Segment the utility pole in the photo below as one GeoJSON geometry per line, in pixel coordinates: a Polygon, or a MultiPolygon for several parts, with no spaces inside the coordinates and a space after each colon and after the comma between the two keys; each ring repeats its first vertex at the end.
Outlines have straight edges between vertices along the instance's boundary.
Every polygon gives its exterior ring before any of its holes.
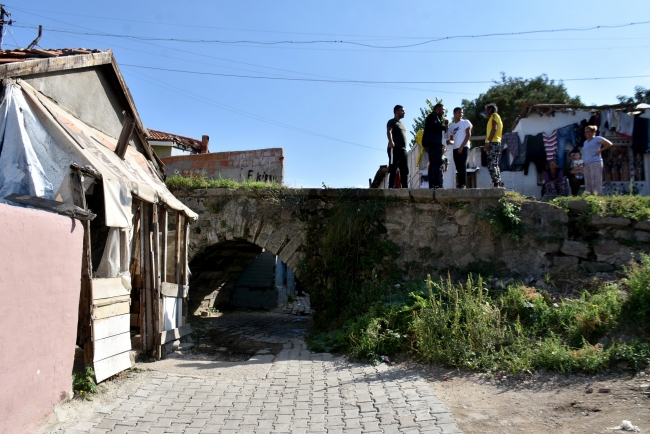
{"type": "Polygon", "coordinates": [[[4,36],[4,26],[5,24],[10,25],[14,24],[12,23],[14,22],[10,19],[7,21],[5,21],[5,18],[8,18],[12,15],[4,9],[4,4],[0,4],[0,49],[2,49],[3,42],[4,36]]]}

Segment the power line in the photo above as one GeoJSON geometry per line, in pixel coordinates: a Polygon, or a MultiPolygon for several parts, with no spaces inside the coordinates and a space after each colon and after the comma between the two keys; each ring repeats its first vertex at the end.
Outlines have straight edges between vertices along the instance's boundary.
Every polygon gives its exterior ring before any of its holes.
{"type": "Polygon", "coordinates": [[[298,41],[289,40],[273,41],[237,40],[205,39],[171,38],[164,38],[149,36],[141,36],[118,34],[113,34],[102,32],[77,32],[69,30],[64,30],[50,29],[49,31],[73,34],[108,37],[137,40],[142,41],[164,41],[169,42],[221,44],[232,45],[246,44],[259,45],[287,45],[338,44],[344,44],[377,49],[394,49],[414,47],[441,41],[459,39],[474,39],[498,36],[511,36],[531,34],[592,31],[592,30],[621,28],[633,26],[650,24],[650,21],[639,22],[617,25],[602,25],[583,28],[570,28],[496,33],[473,35],[460,35],[441,37],[415,43],[402,45],[384,46],[362,43],[362,42],[347,40],[320,40],[298,41]]]}
{"type": "Polygon", "coordinates": [[[297,127],[270,119],[248,112],[221,103],[217,103],[201,95],[193,93],[149,76],[133,71],[130,72],[136,74],[134,77],[154,85],[197,101],[246,117],[287,129],[325,139],[369,149],[384,151],[384,149],[377,148],[361,144],[340,139],[297,127]],[[138,76],[138,74],[163,84],[158,84],[138,76]]]}
{"type": "MultiPolygon", "coordinates": [[[[439,38],[439,36],[400,36],[378,35],[343,34],[333,33],[300,32],[280,31],[270,30],[248,29],[213,26],[186,24],[174,22],[170,23],[154,21],[138,20],[122,18],[116,18],[101,16],[79,14],[50,10],[45,10],[38,8],[29,8],[12,6],[13,9],[24,11],[35,10],[45,13],[52,14],[100,19],[114,21],[129,22],[180,27],[209,29],[247,32],[258,33],[285,34],[306,35],[329,36],[355,37],[372,38],[378,38],[398,40],[403,39],[432,39],[439,38]]],[[[631,39],[629,38],[613,38],[616,39],[631,39]]],[[[636,25],[642,23],[631,23],[636,25]]]]}
{"type": "MultiPolygon", "coordinates": [[[[225,74],[210,72],[194,71],[164,68],[150,66],[129,64],[121,64],[127,66],[138,68],[199,75],[206,75],[230,77],[256,79],[292,81],[314,82],[341,83],[387,84],[490,84],[496,81],[380,81],[358,80],[334,80],[320,79],[298,78],[277,77],[263,76],[253,76],[229,74],[225,74]]],[[[578,78],[560,79],[557,81],[576,81],[599,80],[624,79],[635,78],[648,78],[650,75],[640,75],[636,76],[597,77],[583,78],[578,78]]]]}

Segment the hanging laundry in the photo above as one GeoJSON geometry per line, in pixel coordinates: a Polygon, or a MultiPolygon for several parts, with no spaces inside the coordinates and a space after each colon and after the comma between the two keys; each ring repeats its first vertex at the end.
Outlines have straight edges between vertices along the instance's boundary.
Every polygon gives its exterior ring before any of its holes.
{"type": "Polygon", "coordinates": [[[633,137],[634,127],[634,116],[630,115],[626,113],[620,112],[619,115],[617,131],[620,135],[628,137],[633,137]]]}
{"type": "Polygon", "coordinates": [[[519,147],[518,156],[512,161],[511,166],[511,171],[520,171],[524,170],[524,165],[526,161],[526,157],[527,153],[526,148],[526,143],[524,140],[523,142],[519,140],[519,147]]]}
{"type": "Polygon", "coordinates": [[[632,147],[635,152],[645,153],[648,148],[648,141],[649,137],[648,132],[648,119],[646,118],[634,117],[634,131],[632,143],[632,147]]]}
{"type": "Polygon", "coordinates": [[[499,168],[501,172],[508,171],[510,171],[510,166],[509,161],[508,150],[504,149],[501,156],[499,163],[499,168]]]}
{"type": "Polygon", "coordinates": [[[502,138],[502,143],[504,147],[508,149],[509,154],[513,160],[516,159],[519,154],[519,148],[520,142],[518,133],[514,133],[505,133],[502,138]]]}
{"type": "Polygon", "coordinates": [[[526,151],[526,159],[524,165],[524,175],[528,175],[529,163],[532,162],[536,165],[537,172],[541,174],[545,168],[547,162],[543,134],[540,133],[536,135],[528,135],[525,137],[526,151]]]}
{"type": "Polygon", "coordinates": [[[575,124],[571,124],[561,128],[557,129],[557,141],[558,159],[559,167],[564,170],[565,157],[567,145],[569,142],[572,146],[568,149],[574,149],[577,145],[575,138],[575,124]]]}
{"type": "Polygon", "coordinates": [[[547,161],[557,158],[557,146],[558,142],[557,137],[557,130],[553,130],[553,132],[548,135],[543,131],[543,138],[545,149],[547,161]]]}
{"type": "Polygon", "coordinates": [[[602,136],[606,136],[610,135],[610,129],[612,125],[613,120],[612,119],[612,115],[613,109],[608,109],[601,112],[601,116],[599,130],[599,134],[602,136]]]}

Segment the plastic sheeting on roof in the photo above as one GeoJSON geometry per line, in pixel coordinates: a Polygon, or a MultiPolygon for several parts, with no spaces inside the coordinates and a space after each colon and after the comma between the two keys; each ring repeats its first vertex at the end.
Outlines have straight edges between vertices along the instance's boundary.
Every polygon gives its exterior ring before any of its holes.
{"type": "MultiPolygon", "coordinates": [[[[55,167],[59,171],[67,171],[72,162],[82,165],[90,165],[102,174],[104,186],[106,215],[106,225],[113,227],[129,227],[131,218],[131,199],[132,195],[151,203],[161,202],[173,209],[185,213],[189,218],[196,219],[197,215],[175,198],[160,179],[149,161],[132,146],[128,146],[124,161],[114,151],[117,144],[117,140],[104,134],[81,121],[23,81],[18,79],[20,87],[14,84],[8,84],[5,90],[5,97],[0,108],[5,108],[4,117],[10,118],[6,110],[17,110],[19,104],[23,110],[36,110],[29,117],[42,120],[49,145],[45,156],[60,154],[55,158],[49,158],[46,165],[55,167]],[[23,95],[32,103],[27,104],[23,95]],[[22,87],[22,92],[15,91],[22,87]]],[[[56,175],[55,179],[48,178],[56,192],[65,191],[64,177],[56,175]]],[[[23,141],[22,137],[15,139],[23,141]]]]}

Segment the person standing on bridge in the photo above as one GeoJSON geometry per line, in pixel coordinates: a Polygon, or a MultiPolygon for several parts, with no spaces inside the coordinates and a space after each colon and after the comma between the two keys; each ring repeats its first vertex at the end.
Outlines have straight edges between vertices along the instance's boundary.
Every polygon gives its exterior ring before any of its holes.
{"type": "Polygon", "coordinates": [[[405,126],[401,121],[405,115],[405,109],[400,105],[394,106],[394,117],[388,121],[387,126],[388,148],[387,150],[389,158],[389,183],[388,188],[395,188],[395,177],[396,171],[399,167],[401,186],[403,188],[408,188],[408,184],[409,172],[406,148],[407,138],[407,134],[405,126]]]}
{"type": "Polygon", "coordinates": [[[460,189],[466,188],[467,181],[466,168],[470,144],[469,140],[471,135],[472,123],[468,120],[463,118],[463,108],[457,107],[453,111],[454,121],[450,127],[448,144],[453,146],[453,159],[455,164],[457,175],[457,183],[460,189]]]}
{"type": "Polygon", "coordinates": [[[503,124],[498,112],[497,104],[491,103],[485,106],[485,116],[488,120],[487,129],[487,136],[485,142],[484,149],[487,154],[488,170],[490,174],[494,188],[503,188],[499,164],[501,158],[502,148],[501,140],[502,138],[503,124]]]}
{"type": "Polygon", "coordinates": [[[440,169],[443,163],[442,157],[443,145],[443,133],[447,131],[447,121],[443,121],[444,107],[440,102],[434,106],[433,111],[425,118],[425,125],[422,143],[428,154],[430,163],[428,170],[429,188],[432,189],[442,188],[443,182],[443,177],[440,169]]]}

